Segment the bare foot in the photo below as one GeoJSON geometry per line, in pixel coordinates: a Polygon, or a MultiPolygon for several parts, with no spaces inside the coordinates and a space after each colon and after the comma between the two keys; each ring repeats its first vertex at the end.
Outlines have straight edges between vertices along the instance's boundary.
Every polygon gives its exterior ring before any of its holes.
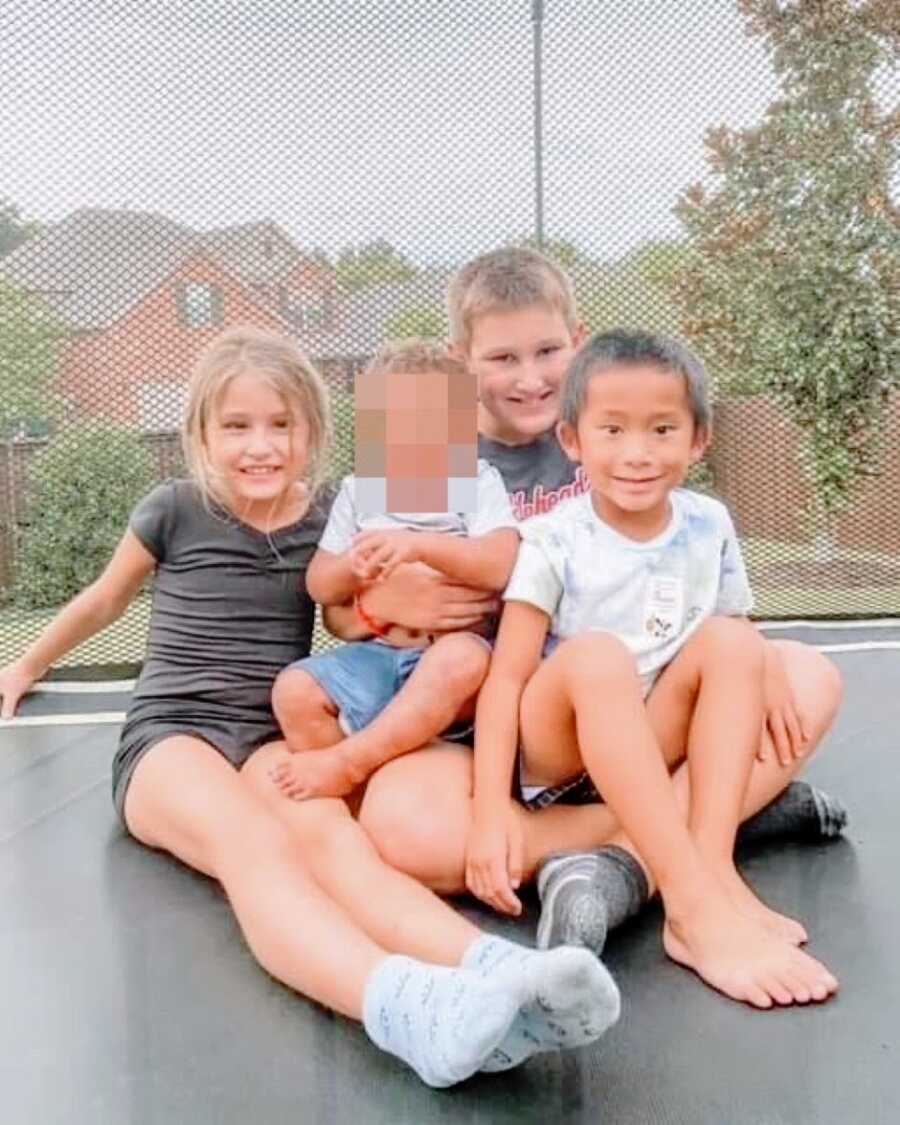
{"type": "Polygon", "coordinates": [[[742,914],[755,921],[772,934],[796,946],[801,945],[808,941],[808,934],[801,923],[770,908],[759,898],[732,864],[719,868],[715,868],[715,872],[729,899],[742,914]]]}
{"type": "Polygon", "coordinates": [[[270,776],[274,784],[288,797],[294,800],[304,800],[316,797],[343,797],[350,793],[362,779],[338,746],[324,749],[287,753],[277,760],[270,770],[270,776]]]}
{"type": "Polygon", "coordinates": [[[764,1009],[777,1005],[823,1001],[837,990],[838,982],[825,966],[795,946],[774,935],[736,909],[726,898],[709,898],[680,920],[666,919],[663,940],[665,950],[672,959],[692,969],[707,983],[727,996],[764,1009]]]}

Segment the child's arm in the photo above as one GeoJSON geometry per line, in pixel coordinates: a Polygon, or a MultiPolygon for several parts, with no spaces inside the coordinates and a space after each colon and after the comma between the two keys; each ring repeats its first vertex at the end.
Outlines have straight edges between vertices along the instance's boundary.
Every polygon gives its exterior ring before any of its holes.
{"type": "MultiPolygon", "coordinates": [[[[764,761],[773,748],[779,763],[785,767],[804,754],[808,740],[779,651],[770,643],[765,644],[764,683],[766,730],[757,757],[764,761]]],[[[727,509],[721,507],[723,526],[723,543],[720,563],[719,582],[715,612],[722,615],[747,617],[753,605],[753,597],[737,534],[727,509]]]]}
{"type": "Polygon", "coordinates": [[[766,732],[769,736],[761,739],[757,757],[764,761],[769,753],[770,741],[780,765],[785,766],[802,757],[807,750],[809,737],[795,699],[780,652],[771,642],[766,641],[764,648],[764,703],[766,715],[766,732]]]}
{"type": "Polygon", "coordinates": [[[322,621],[324,626],[330,634],[342,640],[349,641],[363,640],[369,638],[373,635],[370,627],[360,617],[353,602],[347,602],[342,604],[322,607],[322,621]]]}
{"type": "Polygon", "coordinates": [[[307,591],[314,601],[323,606],[341,605],[351,600],[363,584],[352,568],[350,550],[358,526],[353,479],[349,477],[344,479],[333,501],[318,547],[307,569],[306,578],[307,591]]]}
{"type": "Polygon", "coordinates": [[[307,569],[306,580],[307,591],[313,600],[323,606],[338,606],[349,601],[365,584],[353,569],[350,550],[337,554],[319,547],[315,553],[307,569]]]}
{"type": "Polygon", "coordinates": [[[511,810],[511,784],[518,745],[520,701],[525,685],[538,666],[550,619],[540,608],[524,602],[510,601],[505,604],[489,672],[478,699],[476,714],[473,817],[466,848],[466,883],[471,892],[502,913],[520,914],[521,904],[515,892],[521,878],[522,859],[518,820],[511,810]]]}
{"type": "Polygon", "coordinates": [[[477,537],[461,537],[447,534],[400,530],[370,531],[357,535],[350,552],[356,572],[361,578],[370,581],[385,578],[401,563],[420,562],[427,564],[451,580],[483,589],[500,591],[506,586],[515,560],[519,539],[517,531],[507,526],[477,537]]]}
{"type": "Polygon", "coordinates": [[[2,718],[11,718],[19,701],[31,686],[54,662],[88,638],[96,634],[121,615],[156,566],[156,560],[132,531],[127,530],[103,573],[59,612],[19,660],[0,670],[0,695],[2,699],[2,718]]]}
{"type": "Polygon", "coordinates": [[[486,615],[497,613],[501,607],[495,593],[453,582],[433,569],[420,563],[401,565],[386,578],[369,586],[361,594],[365,609],[374,619],[428,632],[444,632],[471,628],[483,620],[486,615]]]}

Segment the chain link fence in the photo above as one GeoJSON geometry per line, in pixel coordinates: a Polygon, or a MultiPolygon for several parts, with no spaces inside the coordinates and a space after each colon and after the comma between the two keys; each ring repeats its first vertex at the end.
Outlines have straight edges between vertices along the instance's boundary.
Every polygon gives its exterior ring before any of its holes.
{"type": "MultiPolygon", "coordinates": [[[[195,0],[191,3],[11,0],[0,9],[2,72],[0,199],[0,664],[20,651],[61,603],[98,573],[136,500],[154,481],[182,472],[177,430],[186,379],[196,354],[223,326],[247,322],[294,334],[324,371],[335,403],[335,474],[352,461],[352,377],[379,342],[391,337],[446,332],[443,295],[454,268],[477,253],[508,242],[540,245],[571,272],[588,327],[639,326],[685,335],[706,357],[716,384],[716,436],[699,482],[727,500],[742,534],[761,617],[900,615],[900,403],[897,350],[900,291],[897,138],[900,131],[900,26],[894,5],[880,0],[698,0],[690,4],[584,0],[487,0],[479,5],[426,0],[195,0]]],[[[141,658],[148,607],[141,596],[121,621],[68,658],[75,665],[131,665],[141,658]]]]}

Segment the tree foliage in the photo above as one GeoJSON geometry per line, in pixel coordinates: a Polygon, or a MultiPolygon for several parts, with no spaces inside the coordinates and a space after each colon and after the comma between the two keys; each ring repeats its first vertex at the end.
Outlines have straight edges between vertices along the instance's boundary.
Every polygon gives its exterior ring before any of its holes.
{"type": "Polygon", "coordinates": [[[58,402],[52,391],[52,382],[57,366],[57,351],[62,335],[61,327],[37,298],[13,288],[0,277],[0,440],[45,432],[51,420],[58,412],[58,402]]]}
{"type": "Polygon", "coordinates": [[[16,604],[29,609],[55,607],[68,600],[96,578],[111,555],[127,523],[132,506],[153,483],[155,472],[154,458],[132,432],[107,425],[96,425],[67,432],[65,439],[56,438],[39,458],[29,477],[29,489],[13,596],[16,604]]]}
{"type": "Polygon", "coordinates": [[[659,332],[676,333],[678,325],[678,316],[671,297],[672,279],[687,254],[684,245],[676,241],[657,240],[645,243],[617,262],[599,263],[582,260],[571,271],[575,285],[580,317],[591,331],[604,331],[617,327],[641,328],[659,332]]]}
{"type": "Polygon", "coordinates": [[[421,302],[404,307],[390,319],[385,326],[385,334],[388,339],[397,340],[419,337],[443,340],[448,336],[448,327],[446,314],[443,308],[437,304],[421,302]]]}
{"type": "Polygon", "coordinates": [[[773,393],[808,436],[808,467],[825,523],[847,502],[854,480],[870,467],[878,418],[889,386],[897,384],[900,361],[900,212],[890,196],[896,181],[900,107],[878,107],[875,95],[878,71],[900,59],[900,5],[890,0],[738,0],[751,34],[763,37],[781,84],[781,95],[756,127],[739,130],[713,128],[705,138],[714,187],[691,186],[681,197],[676,211],[689,237],[689,255],[674,277],[674,292],[686,333],[726,382],[744,389],[773,393]]]}
{"type": "Polygon", "coordinates": [[[414,277],[417,271],[414,265],[387,240],[379,238],[357,246],[349,246],[338,253],[335,268],[338,284],[347,293],[392,281],[401,281],[414,277]]]}
{"type": "Polygon", "coordinates": [[[40,232],[41,226],[37,221],[24,219],[18,206],[7,199],[0,197],[0,258],[4,257],[26,241],[40,232]]]}

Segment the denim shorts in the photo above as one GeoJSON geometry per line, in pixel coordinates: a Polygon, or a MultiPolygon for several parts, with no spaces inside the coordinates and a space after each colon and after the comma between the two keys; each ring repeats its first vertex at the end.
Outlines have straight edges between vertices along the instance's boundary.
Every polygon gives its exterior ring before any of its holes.
{"type": "MultiPolygon", "coordinates": [[[[415,669],[427,647],[399,648],[377,641],[364,641],[345,644],[326,652],[309,656],[292,664],[289,668],[303,670],[314,679],[337,708],[339,722],[345,733],[349,734],[363,729],[377,717],[401,690],[415,669]]],[[[442,736],[450,741],[471,742],[473,723],[469,721],[452,725],[442,736]]]]}

